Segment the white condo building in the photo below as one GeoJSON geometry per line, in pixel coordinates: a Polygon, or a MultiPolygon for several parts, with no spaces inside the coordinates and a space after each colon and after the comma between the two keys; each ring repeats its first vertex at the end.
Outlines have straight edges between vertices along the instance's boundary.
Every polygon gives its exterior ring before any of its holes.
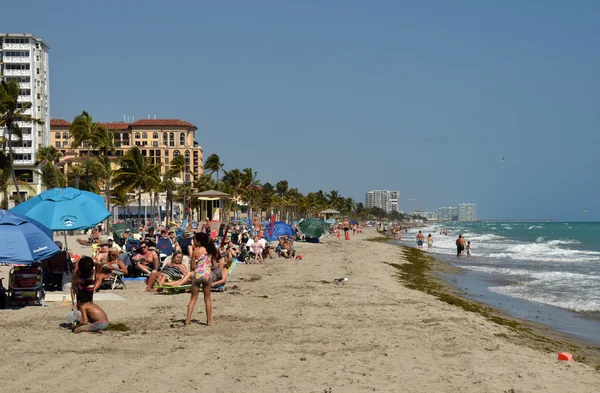
{"type": "Polygon", "coordinates": [[[388,213],[395,211],[399,211],[400,207],[399,203],[400,199],[400,191],[378,190],[373,190],[366,193],[366,207],[369,209],[373,207],[377,207],[382,209],[388,213]]]}
{"type": "Polygon", "coordinates": [[[437,218],[440,221],[453,221],[458,220],[458,210],[460,210],[456,207],[438,207],[436,212],[437,218]]]}
{"type": "Polygon", "coordinates": [[[476,221],[476,204],[470,203],[464,203],[458,205],[458,221],[468,222],[475,221],[476,221]]]}
{"type": "MultiPolygon", "coordinates": [[[[31,187],[20,187],[21,193],[27,195],[32,194],[34,189],[37,193],[41,192],[41,179],[36,173],[35,157],[39,147],[49,145],[50,133],[49,64],[48,55],[49,47],[42,38],[35,37],[30,34],[12,34],[0,33],[0,80],[11,81],[18,81],[20,88],[20,94],[18,98],[18,107],[28,102],[32,105],[25,113],[44,122],[44,125],[34,125],[30,123],[18,123],[23,135],[21,142],[16,136],[12,137],[10,142],[13,148],[14,159],[13,163],[17,175],[28,174],[24,181],[31,184],[31,187]]],[[[0,128],[1,136],[5,135],[6,130],[0,128]]],[[[14,189],[9,190],[14,194],[14,189]]]]}

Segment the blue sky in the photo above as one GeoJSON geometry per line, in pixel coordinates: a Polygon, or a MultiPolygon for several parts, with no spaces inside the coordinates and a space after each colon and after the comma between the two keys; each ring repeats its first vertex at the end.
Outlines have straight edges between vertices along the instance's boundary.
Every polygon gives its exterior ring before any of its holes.
{"type": "Polygon", "coordinates": [[[51,46],[51,115],[70,120],[84,109],[99,121],[123,120],[123,116],[179,118],[198,125],[197,138],[206,155],[218,153],[227,169],[253,167],[262,182],[286,179],[302,192],[334,189],[361,202],[369,189],[399,189],[402,197],[401,208],[408,211],[469,202],[477,203],[479,218],[546,218],[600,221],[599,183],[600,61],[597,39],[600,34],[600,2],[581,0],[576,2],[547,0],[511,1],[246,1],[62,1],[37,0],[2,4],[2,31],[31,33],[44,37],[51,46]]]}

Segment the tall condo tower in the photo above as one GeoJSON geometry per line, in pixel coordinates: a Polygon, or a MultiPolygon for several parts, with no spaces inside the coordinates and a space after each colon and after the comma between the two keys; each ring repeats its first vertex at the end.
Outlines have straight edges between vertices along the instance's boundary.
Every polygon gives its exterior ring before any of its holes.
{"type": "MultiPolygon", "coordinates": [[[[14,159],[13,163],[17,176],[24,175],[23,181],[29,183],[29,187],[20,186],[20,192],[26,196],[41,192],[41,181],[40,176],[36,174],[35,156],[40,147],[49,145],[50,109],[48,44],[41,38],[28,34],[14,34],[0,33],[0,80],[19,82],[20,94],[18,98],[18,107],[20,108],[27,102],[31,103],[31,107],[24,112],[28,115],[43,121],[43,125],[22,122],[18,124],[22,133],[22,141],[14,134],[9,142],[13,148],[14,159]]],[[[8,138],[7,129],[0,128],[2,136],[8,138]]],[[[15,189],[11,188],[9,192],[14,195],[15,189]]]]}

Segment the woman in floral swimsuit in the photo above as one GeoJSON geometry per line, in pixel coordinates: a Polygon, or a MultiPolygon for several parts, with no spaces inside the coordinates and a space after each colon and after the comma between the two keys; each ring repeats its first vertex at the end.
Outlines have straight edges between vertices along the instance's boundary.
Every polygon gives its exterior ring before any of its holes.
{"type": "Polygon", "coordinates": [[[211,317],[212,311],[210,277],[211,271],[217,268],[216,263],[219,257],[217,248],[213,242],[205,232],[199,232],[195,234],[191,268],[193,272],[191,297],[188,306],[187,312],[186,325],[190,324],[193,311],[199,296],[201,286],[203,292],[207,318],[207,325],[211,325],[211,317]]]}

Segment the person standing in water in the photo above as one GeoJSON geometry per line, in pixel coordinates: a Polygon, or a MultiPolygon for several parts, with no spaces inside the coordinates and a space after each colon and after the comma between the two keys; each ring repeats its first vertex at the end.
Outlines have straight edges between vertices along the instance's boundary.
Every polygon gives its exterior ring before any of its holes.
{"type": "Polygon", "coordinates": [[[465,239],[461,236],[463,235],[459,235],[458,239],[456,240],[457,252],[457,257],[459,257],[463,254],[465,247],[465,239]]]}
{"type": "Polygon", "coordinates": [[[469,259],[471,256],[471,243],[472,242],[468,241],[466,246],[466,250],[467,258],[469,259]]]}
{"type": "Polygon", "coordinates": [[[433,241],[432,234],[429,234],[427,238],[428,248],[428,250],[432,250],[433,246],[433,241]]]}
{"type": "Polygon", "coordinates": [[[418,249],[423,250],[423,248],[424,234],[423,236],[421,229],[416,236],[418,249]]]}

